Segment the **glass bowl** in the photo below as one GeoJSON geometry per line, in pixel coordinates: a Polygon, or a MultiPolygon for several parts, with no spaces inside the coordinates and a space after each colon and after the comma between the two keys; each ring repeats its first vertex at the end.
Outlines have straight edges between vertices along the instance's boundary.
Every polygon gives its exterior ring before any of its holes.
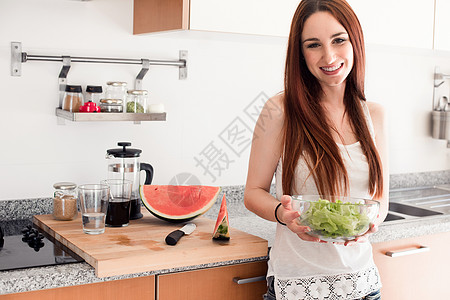
{"type": "Polygon", "coordinates": [[[370,199],[347,197],[332,197],[332,199],[324,199],[317,195],[297,195],[292,197],[292,209],[300,213],[298,220],[301,225],[310,227],[311,231],[306,233],[312,236],[317,237],[324,241],[333,242],[343,242],[355,239],[357,237],[362,235],[368,231],[370,224],[374,222],[379,212],[379,202],[370,199]]]}

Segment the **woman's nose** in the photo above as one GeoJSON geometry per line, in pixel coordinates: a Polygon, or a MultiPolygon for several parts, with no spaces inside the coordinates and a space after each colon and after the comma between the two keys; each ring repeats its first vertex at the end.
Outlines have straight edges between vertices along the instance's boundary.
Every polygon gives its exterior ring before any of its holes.
{"type": "Polygon", "coordinates": [[[325,62],[325,63],[330,64],[334,62],[336,58],[336,54],[333,48],[329,46],[325,46],[324,48],[323,46],[323,58],[325,62]]]}

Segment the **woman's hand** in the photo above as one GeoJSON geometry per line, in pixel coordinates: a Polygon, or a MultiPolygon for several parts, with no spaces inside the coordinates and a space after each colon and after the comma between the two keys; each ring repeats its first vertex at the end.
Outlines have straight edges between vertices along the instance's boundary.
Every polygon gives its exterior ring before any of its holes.
{"type": "MultiPolygon", "coordinates": [[[[298,223],[297,219],[300,215],[300,213],[292,210],[291,201],[292,201],[291,197],[287,195],[284,195],[281,197],[281,201],[283,209],[278,209],[278,217],[290,230],[298,235],[302,240],[316,242],[329,243],[318,238],[309,235],[306,233],[312,230],[307,226],[303,226],[298,223]]],[[[364,242],[368,242],[368,236],[378,231],[378,226],[372,223],[369,227],[369,230],[364,234],[352,240],[347,241],[342,243],[338,242],[333,242],[333,244],[340,244],[345,246],[349,246],[364,242]]]]}
{"type": "Polygon", "coordinates": [[[371,223],[369,226],[369,230],[364,234],[358,237],[357,237],[353,240],[346,241],[345,243],[341,243],[344,244],[346,246],[353,245],[357,243],[366,242],[368,242],[368,236],[378,231],[378,226],[375,224],[371,223]]]}
{"type": "Polygon", "coordinates": [[[298,223],[297,219],[300,215],[300,213],[292,210],[291,201],[291,197],[287,195],[283,195],[281,198],[282,208],[284,209],[278,209],[278,217],[290,230],[298,235],[302,240],[314,242],[323,242],[318,238],[311,236],[306,233],[312,230],[307,226],[302,226],[298,223]]]}

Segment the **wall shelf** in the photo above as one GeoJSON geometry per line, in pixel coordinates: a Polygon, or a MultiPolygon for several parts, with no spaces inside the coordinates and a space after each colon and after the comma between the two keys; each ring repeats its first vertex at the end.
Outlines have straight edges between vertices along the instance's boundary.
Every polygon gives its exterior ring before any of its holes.
{"type": "Polygon", "coordinates": [[[88,122],[95,121],[93,122],[102,121],[132,121],[136,122],[147,121],[166,121],[166,113],[103,113],[75,113],[56,108],[55,112],[57,116],[66,120],[77,122],[88,122]]]}

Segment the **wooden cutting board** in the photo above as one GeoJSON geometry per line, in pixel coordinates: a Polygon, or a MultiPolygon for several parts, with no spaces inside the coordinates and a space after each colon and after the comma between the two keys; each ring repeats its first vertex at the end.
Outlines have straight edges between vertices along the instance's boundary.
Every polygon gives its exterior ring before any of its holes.
{"type": "Polygon", "coordinates": [[[173,224],[156,218],[147,211],[142,211],[144,217],[138,220],[131,220],[129,226],[120,228],[106,227],[105,233],[98,235],[83,234],[81,216],[71,221],[58,221],[53,219],[52,215],[35,215],[33,221],[36,225],[80,256],[89,264],[94,267],[97,277],[104,277],[167,269],[178,268],[203,264],[266,256],[268,251],[268,242],[261,238],[232,228],[230,229],[231,239],[227,242],[212,241],[212,233],[214,229],[215,222],[201,216],[191,221],[198,226],[193,233],[182,237],[176,246],[170,246],[165,243],[165,238],[171,231],[181,228],[184,224],[173,224]]]}

